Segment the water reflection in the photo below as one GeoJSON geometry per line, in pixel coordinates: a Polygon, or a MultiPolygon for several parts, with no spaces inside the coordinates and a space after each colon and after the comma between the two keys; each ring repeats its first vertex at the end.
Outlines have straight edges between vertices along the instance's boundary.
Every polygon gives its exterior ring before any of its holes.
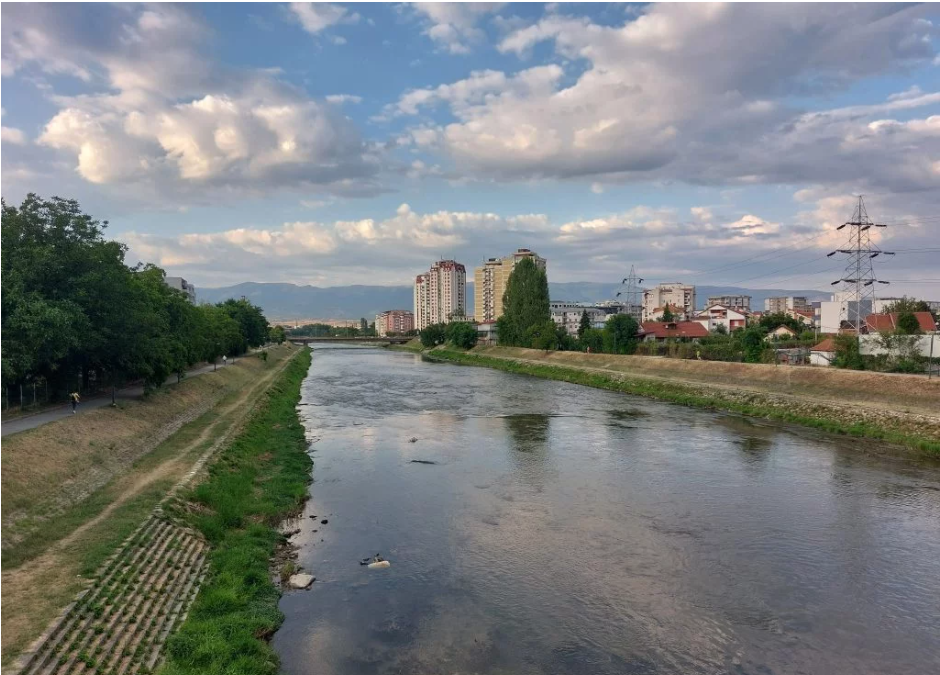
{"type": "Polygon", "coordinates": [[[285,595],[280,604],[287,619],[273,640],[287,674],[498,673],[922,673],[939,671],[940,485],[936,469],[883,461],[828,439],[790,433],[765,423],[487,370],[426,364],[408,355],[376,351],[333,353],[317,351],[301,409],[316,462],[308,514],[329,514],[330,524],[296,536],[301,564],[319,578],[310,591],[285,595]],[[390,569],[378,573],[358,566],[358,560],[377,551],[392,561],[390,569]]]}

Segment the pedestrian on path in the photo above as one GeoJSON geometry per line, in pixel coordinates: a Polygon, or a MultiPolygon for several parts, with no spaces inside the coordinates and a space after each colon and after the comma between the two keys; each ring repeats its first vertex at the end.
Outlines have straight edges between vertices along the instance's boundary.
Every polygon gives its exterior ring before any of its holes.
{"type": "Polygon", "coordinates": [[[222,359],[223,363],[223,367],[227,365],[227,356],[225,355],[223,355],[222,359]]]}
{"type": "Polygon", "coordinates": [[[72,414],[76,414],[77,405],[80,401],[80,396],[78,392],[72,392],[70,396],[72,408],[72,414]]]}

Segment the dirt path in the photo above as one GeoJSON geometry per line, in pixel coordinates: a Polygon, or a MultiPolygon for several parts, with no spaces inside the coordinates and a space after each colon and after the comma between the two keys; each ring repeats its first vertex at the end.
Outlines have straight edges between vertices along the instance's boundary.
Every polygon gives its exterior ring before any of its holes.
{"type": "Polygon", "coordinates": [[[114,500],[98,514],[53,544],[40,555],[14,569],[2,571],[4,601],[2,643],[5,664],[9,659],[8,648],[25,646],[24,641],[38,635],[51,617],[61,610],[87,582],[78,575],[82,565],[74,551],[121,508],[153,486],[168,482],[173,485],[171,493],[185,484],[201,471],[210,457],[242,428],[244,421],[262,393],[292,360],[288,357],[232,400],[215,409],[219,416],[172,456],[155,465],[137,471],[133,470],[119,479],[120,490],[114,500]]]}

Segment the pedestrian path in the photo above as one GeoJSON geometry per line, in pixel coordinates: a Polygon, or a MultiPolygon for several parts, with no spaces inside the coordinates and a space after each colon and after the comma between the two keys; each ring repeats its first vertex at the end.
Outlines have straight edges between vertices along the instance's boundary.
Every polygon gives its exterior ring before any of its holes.
{"type": "MultiPolygon", "coordinates": [[[[39,413],[5,421],[0,426],[0,437],[4,437],[41,426],[46,424],[72,415],[71,404],[66,404],[39,413]]],[[[82,400],[77,407],[76,414],[81,414],[110,405],[111,401],[110,393],[82,400]]],[[[144,392],[142,384],[118,390],[115,396],[116,400],[134,400],[140,398],[144,392]]],[[[192,370],[185,373],[187,378],[213,371],[214,366],[210,364],[192,370]]],[[[174,375],[167,379],[165,385],[171,385],[176,383],[178,377],[174,375]]],[[[227,367],[238,364],[237,360],[234,364],[230,362],[227,367]]],[[[218,368],[224,367],[219,364],[218,368]]]]}

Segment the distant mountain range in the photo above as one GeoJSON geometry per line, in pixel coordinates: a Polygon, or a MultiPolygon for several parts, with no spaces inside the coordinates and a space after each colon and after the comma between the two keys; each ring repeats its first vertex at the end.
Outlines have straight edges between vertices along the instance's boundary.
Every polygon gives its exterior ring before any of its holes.
{"type": "MultiPolygon", "coordinates": [[[[197,301],[214,303],[230,298],[245,297],[263,309],[269,320],[332,319],[354,319],[366,317],[372,320],[377,313],[389,309],[413,309],[413,289],[409,286],[373,286],[359,285],[328,287],[300,286],[288,283],[267,283],[247,282],[233,286],[217,288],[197,288],[197,301]]],[[[805,296],[811,301],[829,298],[829,293],[814,290],[751,289],[703,285],[695,287],[698,303],[701,307],[708,296],[745,294],[752,296],[752,309],[763,310],[764,298],[776,296],[805,296]]],[[[549,291],[552,299],[576,302],[596,302],[612,299],[622,287],[616,283],[572,282],[568,283],[549,283],[549,291]]],[[[473,283],[467,283],[468,315],[473,313],[473,283]]]]}

